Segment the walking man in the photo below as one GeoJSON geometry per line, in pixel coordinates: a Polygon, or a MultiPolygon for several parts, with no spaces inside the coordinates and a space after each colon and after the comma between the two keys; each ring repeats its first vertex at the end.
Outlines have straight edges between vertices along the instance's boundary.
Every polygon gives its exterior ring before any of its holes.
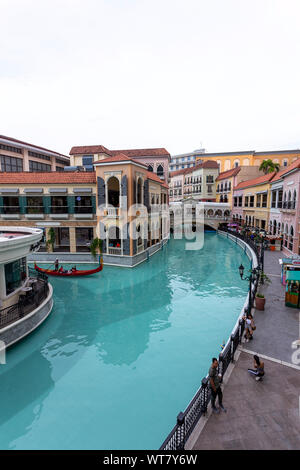
{"type": "Polygon", "coordinates": [[[218,400],[220,408],[226,413],[227,411],[224,407],[222,403],[223,394],[222,393],[220,382],[221,375],[218,374],[218,360],[215,358],[212,359],[212,364],[209,370],[209,374],[211,393],[211,397],[212,409],[214,413],[219,413],[219,409],[215,406],[216,397],[218,396],[218,400]]]}

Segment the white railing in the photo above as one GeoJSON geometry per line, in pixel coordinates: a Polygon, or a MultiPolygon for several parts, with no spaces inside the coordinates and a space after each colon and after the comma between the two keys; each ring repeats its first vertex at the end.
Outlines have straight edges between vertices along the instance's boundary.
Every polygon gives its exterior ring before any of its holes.
{"type": "Polygon", "coordinates": [[[109,247],[108,250],[108,254],[117,255],[121,255],[121,249],[119,246],[118,248],[114,247],[109,247]]]}

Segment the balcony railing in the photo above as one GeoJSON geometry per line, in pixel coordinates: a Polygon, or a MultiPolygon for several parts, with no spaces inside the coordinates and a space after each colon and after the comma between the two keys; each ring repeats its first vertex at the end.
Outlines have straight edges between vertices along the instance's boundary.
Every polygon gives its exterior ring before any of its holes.
{"type": "Polygon", "coordinates": [[[74,211],[75,214],[91,214],[93,211],[93,207],[91,206],[75,206],[74,211]]]}
{"type": "Polygon", "coordinates": [[[20,206],[1,206],[0,209],[1,209],[1,213],[6,214],[19,214],[20,212],[20,206]]]}
{"type": "Polygon", "coordinates": [[[48,283],[47,276],[33,271],[33,275],[31,275],[27,282],[31,286],[31,290],[24,295],[20,295],[18,302],[15,304],[0,310],[0,329],[5,327],[13,323],[27,315],[37,308],[46,298],[48,294],[48,283]],[[33,280],[33,283],[29,282],[33,280]]]}
{"type": "Polygon", "coordinates": [[[53,214],[68,214],[68,206],[51,206],[50,209],[50,213],[53,214]]]}
{"type": "Polygon", "coordinates": [[[121,247],[108,247],[108,254],[117,255],[121,255],[121,247]]]}
{"type": "Polygon", "coordinates": [[[25,213],[28,214],[40,214],[44,213],[44,206],[42,205],[37,205],[35,206],[31,205],[33,206],[26,206],[25,209],[25,213]]]}

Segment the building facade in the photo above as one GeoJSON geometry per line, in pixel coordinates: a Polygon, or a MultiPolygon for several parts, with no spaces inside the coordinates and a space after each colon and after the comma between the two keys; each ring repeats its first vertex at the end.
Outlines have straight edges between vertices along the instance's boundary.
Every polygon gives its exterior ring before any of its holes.
{"type": "Polygon", "coordinates": [[[287,167],[300,157],[300,152],[299,148],[294,150],[285,150],[261,152],[251,151],[232,152],[206,153],[202,156],[197,156],[196,161],[211,160],[217,162],[221,172],[227,171],[240,166],[260,166],[264,160],[271,159],[275,163],[279,163],[280,167],[287,167]]]}
{"type": "Polygon", "coordinates": [[[259,167],[255,166],[254,167],[244,166],[240,166],[230,170],[220,173],[216,181],[216,194],[217,202],[228,202],[232,206],[233,202],[232,198],[233,194],[233,188],[241,182],[263,175],[263,172],[259,171],[259,167]]]}
{"type": "Polygon", "coordinates": [[[176,171],[170,174],[169,191],[170,197],[170,201],[175,202],[191,197],[200,201],[210,201],[214,202],[216,199],[216,187],[215,183],[219,174],[218,165],[214,162],[207,161],[197,165],[194,167],[176,171]]]}
{"type": "Polygon", "coordinates": [[[170,172],[171,172],[188,168],[190,168],[195,167],[197,158],[204,153],[205,153],[205,149],[199,149],[190,153],[180,154],[171,156],[170,167],[170,172]]]}
{"type": "Polygon", "coordinates": [[[64,171],[64,167],[69,165],[69,157],[53,151],[9,137],[1,135],[0,138],[0,172],[37,172],[64,171]]]}
{"type": "Polygon", "coordinates": [[[161,179],[166,182],[168,181],[169,171],[170,154],[165,148],[142,149],[120,150],[110,150],[101,145],[97,145],[93,146],[76,146],[71,148],[70,153],[70,166],[82,166],[91,171],[93,170],[93,163],[100,160],[105,159],[121,154],[138,161],[145,165],[148,169],[148,171],[155,173],[161,179]]]}

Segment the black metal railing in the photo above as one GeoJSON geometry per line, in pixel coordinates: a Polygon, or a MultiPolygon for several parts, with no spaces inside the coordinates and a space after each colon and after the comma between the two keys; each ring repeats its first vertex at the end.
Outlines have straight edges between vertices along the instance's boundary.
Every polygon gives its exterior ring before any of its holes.
{"type": "MultiPolygon", "coordinates": [[[[209,377],[207,376],[202,379],[201,385],[194,397],[184,412],[179,413],[176,424],[162,445],[159,450],[183,450],[185,445],[201,416],[205,415],[211,396],[211,392],[209,384],[209,377]]],[[[222,375],[221,382],[228,367],[234,360],[234,355],[238,347],[241,342],[244,329],[244,320],[240,319],[238,324],[234,330],[224,349],[219,356],[219,365],[218,372],[222,375]]]]}
{"type": "Polygon", "coordinates": [[[50,209],[50,213],[55,214],[68,214],[68,206],[51,206],[50,209]]]}
{"type": "Polygon", "coordinates": [[[32,280],[36,281],[31,284],[31,290],[23,294],[23,296],[21,292],[19,297],[18,302],[10,306],[0,310],[0,329],[12,324],[30,313],[42,303],[46,299],[49,290],[48,285],[48,279],[46,275],[42,273],[38,273],[30,268],[30,273],[32,273],[28,281],[32,280]]]}
{"type": "MultiPolygon", "coordinates": [[[[209,385],[209,378],[208,375],[202,379],[200,387],[184,412],[180,412],[177,418],[177,423],[163,443],[159,450],[183,450],[187,441],[201,416],[205,414],[211,397],[211,391],[209,385]]],[[[221,374],[221,383],[230,364],[234,361],[235,353],[242,340],[245,327],[245,321],[242,314],[233,330],[231,335],[222,351],[219,355],[219,362],[218,373],[221,374]]],[[[258,260],[260,259],[260,248],[247,236],[230,231],[226,228],[222,228],[222,231],[231,233],[236,237],[241,239],[253,249],[258,260]]],[[[259,278],[257,277],[249,293],[254,299],[258,284],[259,278]]]]}

